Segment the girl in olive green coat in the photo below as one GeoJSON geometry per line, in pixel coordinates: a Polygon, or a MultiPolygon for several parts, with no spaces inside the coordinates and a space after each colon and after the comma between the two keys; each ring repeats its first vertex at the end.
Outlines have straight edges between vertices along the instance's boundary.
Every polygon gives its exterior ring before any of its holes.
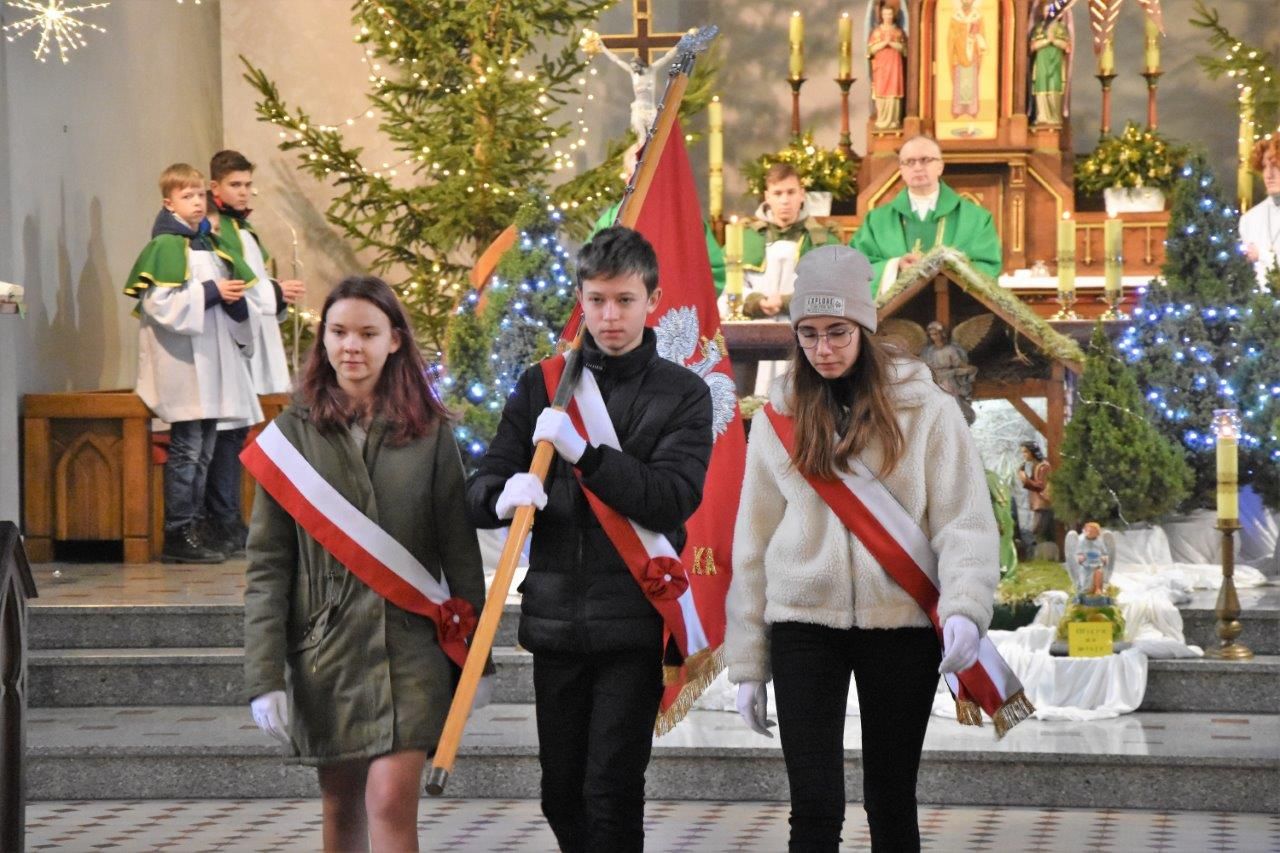
{"type": "MultiPolygon", "coordinates": [[[[418,849],[416,828],[421,776],[428,752],[434,748],[452,697],[452,671],[432,620],[397,607],[352,574],[259,485],[252,515],[245,600],[246,685],[256,723],[289,745],[300,762],[317,766],[322,793],[325,850],[418,849]]],[[[483,605],[484,581],[475,533],[464,517],[462,462],[443,407],[431,387],[403,311],[390,287],[377,278],[348,278],[330,293],[294,404],[274,422],[288,442],[331,487],[407,549],[438,580],[443,576],[453,596],[469,602],[478,614],[483,605]]],[[[476,704],[488,690],[484,678],[476,704]]]]}

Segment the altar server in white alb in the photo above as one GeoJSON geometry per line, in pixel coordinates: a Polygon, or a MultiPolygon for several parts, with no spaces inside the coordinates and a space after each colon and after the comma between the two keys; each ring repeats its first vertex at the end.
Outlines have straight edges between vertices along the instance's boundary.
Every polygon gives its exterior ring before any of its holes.
{"type": "MultiPolygon", "coordinates": [[[[268,273],[267,264],[270,256],[250,222],[254,166],[241,152],[225,149],[215,154],[210,161],[210,191],[221,224],[216,234],[217,246],[253,274],[246,282],[245,301],[249,309],[258,315],[257,335],[250,363],[253,391],[259,395],[287,393],[292,386],[280,326],[288,317],[288,306],[297,302],[306,290],[302,281],[291,279],[277,281],[268,273]]],[[[242,468],[238,459],[251,422],[224,420],[218,424],[218,437],[208,475],[204,527],[207,536],[229,555],[242,555],[248,530],[242,519],[241,498],[242,468]]]]}
{"type": "Polygon", "coordinates": [[[955,400],[935,384],[926,365],[873,338],[878,316],[871,295],[872,266],[858,250],[824,245],[801,258],[789,312],[797,340],[789,372],[772,384],[769,403],[754,417],[733,547],[734,572],[727,601],[726,661],[729,679],[739,685],[738,710],[751,729],[768,736],[766,681],[774,681],[782,747],[792,800],[790,850],[837,851],[844,814],[844,730],[850,675],[854,674],[861,710],[864,803],[874,851],[919,850],[915,786],[922,747],[940,671],[955,695],[960,722],[981,723],[981,707],[1001,734],[1032,711],[1019,684],[985,636],[999,574],[998,533],[978,452],[955,400]]]}
{"type": "Polygon", "coordinates": [[[139,300],[139,358],[136,391],[155,415],[170,425],[170,442],[164,475],[164,562],[221,562],[226,554],[207,538],[200,523],[205,503],[206,479],[215,444],[217,423],[221,420],[257,422],[263,415],[251,385],[249,366],[260,318],[245,303],[246,277],[253,275],[229,256],[216,250],[206,217],[205,181],[200,172],[188,164],[173,164],[159,178],[164,206],[153,224],[152,239],[142,251],[126,282],[124,293],[139,300]]]}
{"type": "Polygon", "coordinates": [[[1268,139],[1260,141],[1255,145],[1250,162],[1252,169],[1262,175],[1267,197],[1242,215],[1239,228],[1242,245],[1247,258],[1253,263],[1258,281],[1265,286],[1269,272],[1280,262],[1280,135],[1273,134],[1268,139]]]}

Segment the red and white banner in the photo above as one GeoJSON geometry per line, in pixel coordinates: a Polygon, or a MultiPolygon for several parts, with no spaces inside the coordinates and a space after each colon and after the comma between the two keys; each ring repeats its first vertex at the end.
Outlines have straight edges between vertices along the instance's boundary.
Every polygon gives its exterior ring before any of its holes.
{"type": "MultiPolygon", "coordinates": [[[[941,638],[942,628],[937,612],[939,593],[937,559],[928,537],[885,486],[860,460],[850,459],[851,471],[832,481],[806,475],[806,480],[884,569],[924,610],[941,638]]],[[[993,719],[999,737],[1035,711],[1019,681],[987,636],[981,638],[977,663],[962,672],[943,675],[956,700],[958,720],[963,723],[981,725],[981,717],[972,706],[974,702],[993,719]]],[[[783,445],[794,459],[794,421],[769,404],[763,408],[783,445]]]]}
{"type": "Polygon", "coordinates": [[[444,576],[437,580],[405,547],[349,501],[325,480],[273,422],[243,452],[240,458],[246,469],[298,524],[348,570],[384,598],[404,610],[428,617],[435,623],[441,648],[461,668],[467,655],[467,642],[478,620],[470,602],[451,596],[444,576]]]}

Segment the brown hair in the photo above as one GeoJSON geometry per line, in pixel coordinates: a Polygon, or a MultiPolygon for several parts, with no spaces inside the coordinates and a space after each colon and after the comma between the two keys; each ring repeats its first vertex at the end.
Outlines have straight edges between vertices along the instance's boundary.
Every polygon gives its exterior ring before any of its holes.
{"type": "Polygon", "coordinates": [[[851,370],[846,376],[833,380],[824,379],[812,366],[798,344],[794,345],[792,380],[787,402],[795,421],[795,446],[791,461],[802,475],[830,479],[849,471],[849,459],[861,453],[876,436],[883,446],[880,476],[886,475],[895,468],[905,450],[905,439],[894,415],[894,404],[889,392],[891,361],[910,357],[894,345],[876,338],[860,326],[860,352],[851,370]]]}
{"type": "Polygon", "coordinates": [[[369,276],[351,276],[338,283],[326,297],[314,344],[309,352],[297,394],[298,402],[309,408],[309,420],[323,432],[347,426],[365,412],[357,411],[340,387],[324,346],[327,315],[332,305],[341,299],[362,299],[376,306],[389,318],[392,332],[400,341],[400,348],[387,357],[369,408],[385,417],[389,426],[387,442],[393,446],[402,445],[427,435],[451,414],[438,397],[428,376],[426,366],[412,334],[405,312],[392,289],[380,278],[369,276]]]}
{"type": "Polygon", "coordinates": [[[205,184],[204,176],[198,170],[186,163],[175,163],[166,168],[162,173],[158,182],[163,198],[168,198],[174,191],[190,187],[199,187],[204,188],[205,184]]]}
{"type": "Polygon", "coordinates": [[[219,181],[232,172],[243,171],[253,172],[255,168],[254,164],[238,151],[227,149],[214,154],[210,162],[210,180],[219,181]]]}
{"type": "Polygon", "coordinates": [[[795,178],[803,185],[798,172],[792,164],[784,162],[775,162],[770,166],[765,175],[764,180],[764,185],[766,188],[770,185],[791,178],[795,178]]]}
{"type": "Polygon", "coordinates": [[[1250,159],[1249,164],[1252,170],[1258,173],[1262,173],[1265,159],[1268,153],[1279,166],[1280,164],[1280,133],[1272,134],[1269,139],[1261,140],[1255,144],[1250,159]]]}

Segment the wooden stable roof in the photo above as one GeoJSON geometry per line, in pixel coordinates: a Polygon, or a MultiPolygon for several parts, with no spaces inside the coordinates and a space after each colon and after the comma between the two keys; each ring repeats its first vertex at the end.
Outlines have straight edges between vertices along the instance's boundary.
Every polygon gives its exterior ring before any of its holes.
{"type": "Polygon", "coordinates": [[[916,313],[919,320],[937,319],[949,328],[969,316],[961,316],[963,305],[953,305],[952,288],[956,289],[981,306],[1007,324],[1016,333],[1027,339],[1050,359],[1078,375],[1083,372],[1084,354],[1076,341],[1058,332],[1013,293],[1001,287],[996,281],[975,269],[964,254],[950,247],[940,246],[930,251],[919,262],[901,274],[892,286],[878,294],[876,302],[881,321],[905,313],[916,313]],[[929,293],[935,297],[928,306],[918,305],[929,293]]]}

